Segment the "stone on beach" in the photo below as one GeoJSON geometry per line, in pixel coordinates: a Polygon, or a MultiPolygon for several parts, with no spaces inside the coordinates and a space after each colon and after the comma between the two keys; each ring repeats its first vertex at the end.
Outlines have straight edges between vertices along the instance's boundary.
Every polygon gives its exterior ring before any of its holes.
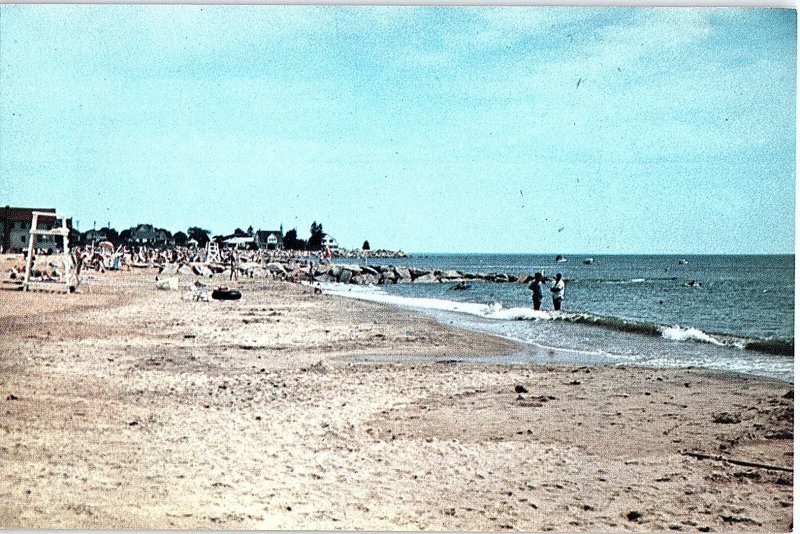
{"type": "Polygon", "coordinates": [[[287,271],[283,264],[276,262],[271,262],[266,265],[266,269],[274,273],[282,274],[286,275],[287,271]]]}
{"type": "Polygon", "coordinates": [[[442,272],[440,276],[442,279],[451,280],[455,280],[464,278],[463,273],[457,270],[451,269],[442,272]]]}
{"type": "Polygon", "coordinates": [[[206,277],[212,277],[213,273],[210,268],[206,265],[202,264],[195,264],[191,267],[195,275],[206,277]]]}
{"type": "Polygon", "coordinates": [[[425,274],[414,278],[414,283],[433,283],[441,281],[435,276],[433,272],[428,272],[425,274]]]}

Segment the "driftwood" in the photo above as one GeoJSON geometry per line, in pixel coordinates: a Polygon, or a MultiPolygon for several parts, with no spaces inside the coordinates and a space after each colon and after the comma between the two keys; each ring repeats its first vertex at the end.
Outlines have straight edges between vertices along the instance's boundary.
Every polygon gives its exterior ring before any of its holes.
{"type": "Polygon", "coordinates": [[[685,456],[691,456],[703,460],[707,459],[716,461],[727,462],[732,464],[750,467],[793,473],[793,468],[789,468],[780,466],[775,466],[767,464],[745,461],[732,459],[721,456],[715,456],[699,453],[687,451],[683,451],[681,454],[685,456]]]}

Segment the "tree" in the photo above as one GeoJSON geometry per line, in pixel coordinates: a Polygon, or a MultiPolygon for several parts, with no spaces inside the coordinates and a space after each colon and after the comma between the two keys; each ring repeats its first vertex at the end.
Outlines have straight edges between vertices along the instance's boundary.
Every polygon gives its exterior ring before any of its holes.
{"type": "Polygon", "coordinates": [[[105,235],[107,240],[115,245],[119,244],[119,235],[117,231],[113,228],[104,227],[99,230],[101,235],[105,235]]]}
{"type": "Polygon", "coordinates": [[[310,229],[311,235],[307,243],[307,250],[320,250],[322,247],[322,240],[324,235],[323,230],[322,224],[317,224],[315,220],[312,224],[310,229]]]}
{"type": "Polygon", "coordinates": [[[234,232],[234,237],[249,237],[249,234],[240,228],[236,228],[234,232]]]}
{"type": "Polygon", "coordinates": [[[173,236],[174,241],[177,246],[185,246],[189,238],[188,239],[188,235],[181,231],[177,231],[173,236]]]}
{"type": "Polygon", "coordinates": [[[247,230],[247,234],[248,236],[253,237],[254,235],[254,230],[252,225],[250,225],[247,230]]]}
{"type": "Polygon", "coordinates": [[[84,245],[83,236],[74,226],[69,229],[69,245],[73,246],[80,245],[84,245]]]}
{"type": "Polygon", "coordinates": [[[124,230],[120,233],[118,237],[120,242],[120,244],[127,245],[129,240],[131,239],[132,232],[132,228],[129,228],[124,230]]]}
{"type": "Polygon", "coordinates": [[[204,247],[210,240],[210,231],[197,227],[190,227],[187,231],[188,239],[193,239],[198,242],[198,246],[204,247]]]}
{"type": "Polygon", "coordinates": [[[283,245],[285,249],[290,250],[302,250],[306,248],[306,241],[301,239],[297,239],[297,232],[296,228],[288,231],[284,236],[283,241],[283,245]]]}
{"type": "Polygon", "coordinates": [[[368,241],[366,240],[365,240],[362,246],[362,250],[370,250],[370,245],[368,241]]]}

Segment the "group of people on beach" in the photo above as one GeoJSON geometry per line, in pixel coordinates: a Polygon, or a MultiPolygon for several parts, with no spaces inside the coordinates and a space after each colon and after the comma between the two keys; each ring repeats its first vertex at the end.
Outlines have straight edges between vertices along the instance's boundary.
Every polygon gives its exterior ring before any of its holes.
{"type": "MultiPolygon", "coordinates": [[[[545,278],[542,272],[538,272],[534,274],[534,280],[530,283],[528,287],[532,292],[533,306],[534,310],[541,310],[541,306],[543,298],[543,285],[545,278]]],[[[554,282],[550,289],[552,297],[553,307],[554,311],[560,311],[562,303],[564,298],[565,284],[561,273],[557,273],[555,277],[554,282]]]]}

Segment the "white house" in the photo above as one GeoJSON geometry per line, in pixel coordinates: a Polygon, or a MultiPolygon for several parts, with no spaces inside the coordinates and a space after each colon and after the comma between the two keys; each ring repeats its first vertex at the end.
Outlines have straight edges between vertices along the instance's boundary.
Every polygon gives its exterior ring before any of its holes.
{"type": "Polygon", "coordinates": [[[332,249],[338,249],[338,243],[336,239],[332,236],[328,234],[323,234],[322,245],[323,248],[328,247],[332,249]]]}

